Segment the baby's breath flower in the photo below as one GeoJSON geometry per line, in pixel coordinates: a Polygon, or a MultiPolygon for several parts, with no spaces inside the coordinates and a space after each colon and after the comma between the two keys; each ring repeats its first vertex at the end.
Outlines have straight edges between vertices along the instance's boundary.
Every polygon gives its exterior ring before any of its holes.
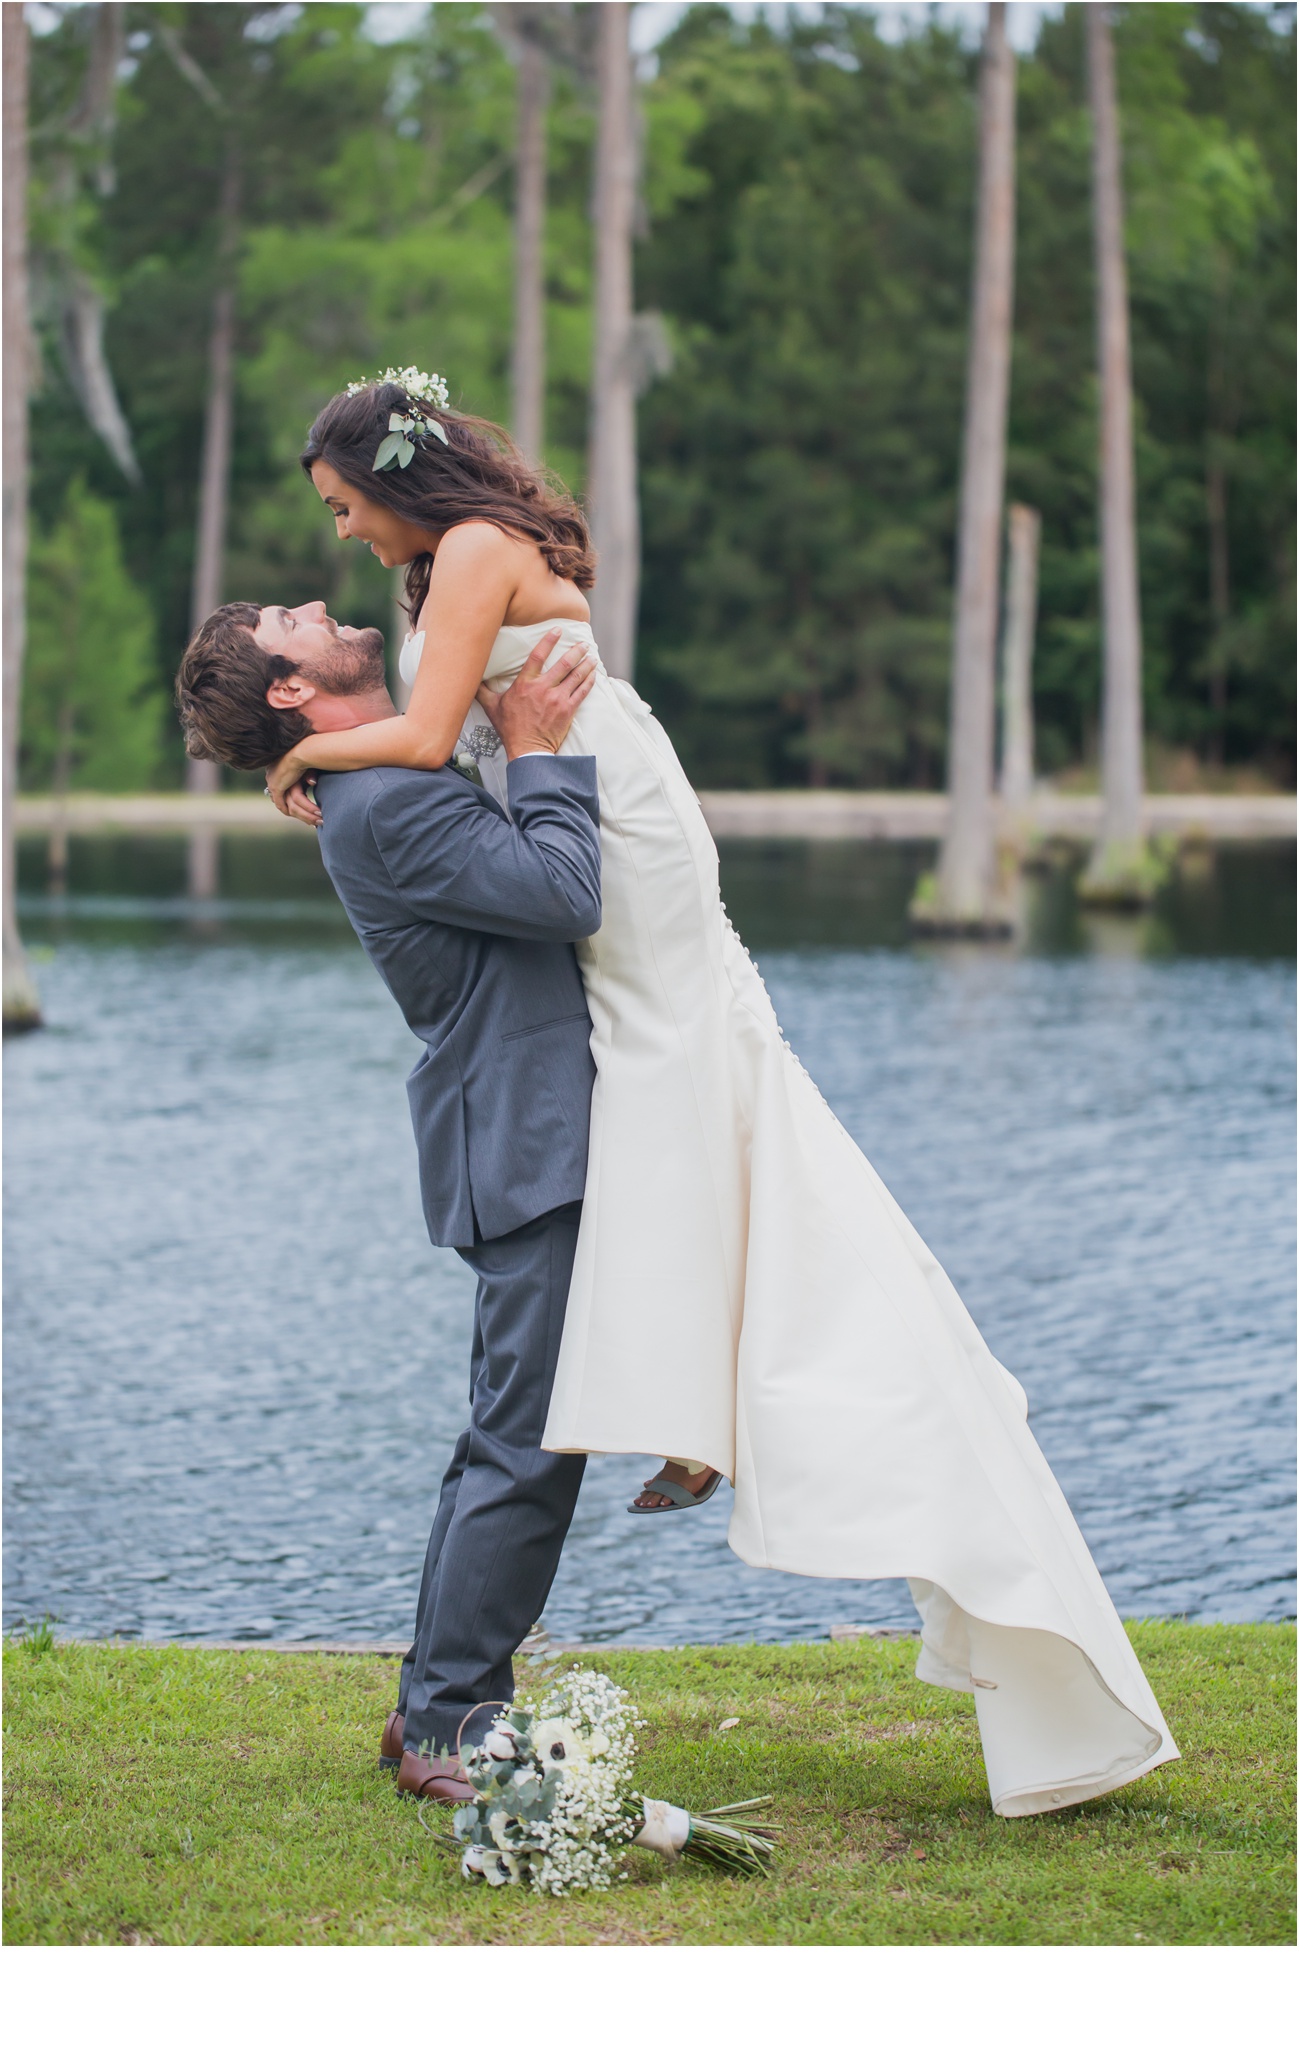
{"type": "Polygon", "coordinates": [[[439,373],[424,373],[413,365],[403,369],[387,368],[381,376],[354,381],[346,387],[345,395],[351,396],[374,385],[393,384],[401,386],[410,397],[422,400],[441,411],[449,407],[449,388],[445,379],[439,373]]]}

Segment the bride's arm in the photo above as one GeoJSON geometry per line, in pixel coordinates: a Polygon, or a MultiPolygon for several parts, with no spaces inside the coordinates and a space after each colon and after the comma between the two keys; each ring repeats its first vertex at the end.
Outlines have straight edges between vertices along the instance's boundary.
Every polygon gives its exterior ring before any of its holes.
{"type": "Polygon", "coordinates": [[[519,551],[498,529],[483,522],[468,522],[451,529],[438,544],[421,619],[426,637],[406,713],[339,731],[312,734],[296,744],[266,776],[277,802],[310,770],[348,770],[381,765],[440,769],[449,759],[483,676],[489,654],[513,596],[518,579],[519,551]]]}

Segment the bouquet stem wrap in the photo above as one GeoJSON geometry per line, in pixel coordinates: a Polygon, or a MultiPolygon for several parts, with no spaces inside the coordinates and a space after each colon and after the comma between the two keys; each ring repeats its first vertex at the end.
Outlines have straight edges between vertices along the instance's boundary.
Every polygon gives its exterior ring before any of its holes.
{"type": "Polygon", "coordinates": [[[669,1863],[675,1863],[691,1838],[691,1815],[687,1810],[669,1803],[642,1796],[644,1824],[632,1840],[632,1846],[656,1851],[669,1863]]]}

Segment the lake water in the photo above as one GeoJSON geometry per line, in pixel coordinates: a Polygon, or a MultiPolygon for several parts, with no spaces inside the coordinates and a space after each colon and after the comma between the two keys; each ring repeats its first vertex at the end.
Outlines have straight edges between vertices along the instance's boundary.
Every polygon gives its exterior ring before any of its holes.
{"type": "MultiPolygon", "coordinates": [[[[7,1047],[6,1627],[51,1615],[64,1632],[90,1637],[404,1637],[439,1479],[463,1409],[473,1282],[455,1255],[426,1243],[402,1081],[417,1048],[341,917],[306,832],[299,841],[226,842],[219,902],[199,909],[183,900],[184,847],[167,841],[74,843],[66,898],[45,895],[42,846],[23,847],[24,904],[48,1025],[7,1047]]],[[[921,848],[737,843],[723,849],[724,889],[736,923],[761,964],[791,1043],[955,1280],[997,1354],[1028,1388],[1033,1422],[1122,1612],[1246,1620],[1293,1615],[1293,850],[1229,850],[1177,879],[1148,917],[1080,917],[1066,873],[1033,881],[1026,937],[1017,947],[908,946],[903,917],[921,848]]],[[[546,1621],[556,1639],[665,1641],[816,1638],[834,1621],[912,1626],[904,1585],[804,1579],[746,1568],[726,1549],[726,1489],[707,1509],[653,1523],[622,1512],[653,1459],[592,1459],[546,1621]]]]}

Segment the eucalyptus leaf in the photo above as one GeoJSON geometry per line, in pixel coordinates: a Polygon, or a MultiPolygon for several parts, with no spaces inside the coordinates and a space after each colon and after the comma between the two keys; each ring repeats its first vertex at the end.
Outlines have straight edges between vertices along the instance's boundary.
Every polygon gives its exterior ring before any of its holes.
{"type": "Polygon", "coordinates": [[[412,460],[415,451],[413,442],[403,437],[399,441],[397,452],[397,459],[402,469],[408,467],[412,460]]]}
{"type": "Polygon", "coordinates": [[[399,457],[399,451],[409,446],[402,434],[390,432],[379,444],[372,466],[373,470],[377,471],[388,467],[395,457],[399,457]]]}
{"type": "Polygon", "coordinates": [[[449,439],[443,427],[435,421],[428,421],[427,426],[427,431],[435,435],[449,448],[449,439]]]}

